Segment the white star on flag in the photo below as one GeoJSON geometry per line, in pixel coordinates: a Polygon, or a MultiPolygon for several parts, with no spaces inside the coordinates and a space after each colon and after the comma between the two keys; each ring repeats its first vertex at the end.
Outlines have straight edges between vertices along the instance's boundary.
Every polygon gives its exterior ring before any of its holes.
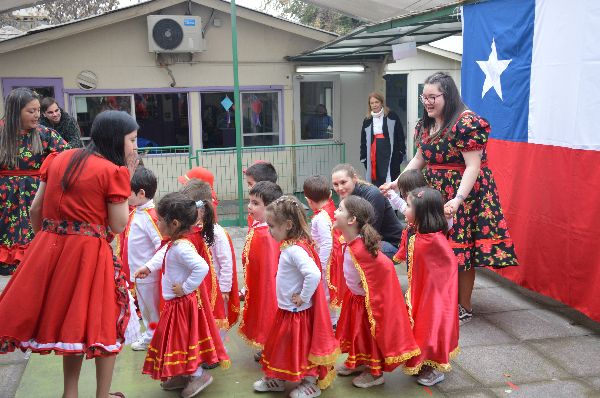
{"type": "Polygon", "coordinates": [[[501,82],[500,77],[513,59],[503,60],[499,60],[497,54],[495,39],[493,39],[491,46],[491,52],[487,61],[476,61],[479,66],[485,75],[485,79],[482,91],[482,98],[493,87],[501,100],[503,100],[501,82]]]}

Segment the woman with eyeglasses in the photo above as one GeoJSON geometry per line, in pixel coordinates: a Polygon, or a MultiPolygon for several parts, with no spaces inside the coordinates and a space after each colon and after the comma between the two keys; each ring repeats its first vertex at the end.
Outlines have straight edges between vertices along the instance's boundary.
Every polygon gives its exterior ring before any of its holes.
{"type": "Polygon", "coordinates": [[[360,160],[366,168],[366,181],[378,186],[396,179],[400,173],[400,166],[406,152],[405,135],[399,117],[386,106],[383,95],[377,92],[371,92],[368,97],[368,111],[362,125],[361,132],[360,160]]]}
{"type": "MultiPolygon", "coordinates": [[[[447,73],[439,72],[426,78],[421,99],[425,109],[423,117],[417,124],[415,131],[416,154],[404,170],[423,169],[428,184],[442,193],[445,203],[446,217],[454,217],[454,223],[447,236],[458,260],[459,269],[458,316],[461,325],[472,319],[471,297],[474,284],[476,267],[486,267],[501,268],[518,265],[512,240],[500,205],[496,185],[487,161],[486,146],[491,128],[487,121],[466,107],[452,78],[447,73]]],[[[397,180],[379,187],[383,191],[397,188],[397,180]]]]}

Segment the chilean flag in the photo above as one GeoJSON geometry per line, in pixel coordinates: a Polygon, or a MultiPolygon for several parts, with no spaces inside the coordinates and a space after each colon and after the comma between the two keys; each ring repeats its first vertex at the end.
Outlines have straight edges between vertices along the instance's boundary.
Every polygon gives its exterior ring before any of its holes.
{"type": "Polygon", "coordinates": [[[600,191],[600,1],[510,0],[491,0],[463,7],[463,25],[462,95],[467,106],[490,121],[492,130],[488,147],[489,162],[498,186],[501,201],[515,245],[520,266],[498,272],[521,285],[552,297],[600,321],[600,191]]]}

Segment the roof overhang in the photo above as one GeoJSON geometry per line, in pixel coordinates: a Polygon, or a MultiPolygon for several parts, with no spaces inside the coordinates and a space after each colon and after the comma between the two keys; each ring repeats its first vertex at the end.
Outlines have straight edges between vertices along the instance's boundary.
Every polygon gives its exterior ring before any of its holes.
{"type": "Polygon", "coordinates": [[[348,34],[323,45],[295,56],[286,57],[288,60],[298,62],[344,62],[381,61],[388,55],[392,55],[392,45],[410,42],[414,42],[418,47],[446,37],[462,33],[461,6],[467,4],[486,0],[463,0],[439,7],[390,19],[377,23],[365,25],[348,34]]]}
{"type": "MultiPolygon", "coordinates": [[[[47,42],[124,21],[147,14],[151,14],[172,6],[182,3],[187,0],[150,0],[87,18],[47,27],[30,30],[26,34],[0,41],[0,54],[47,42]]],[[[313,28],[244,7],[237,7],[237,17],[249,20],[321,42],[326,42],[336,37],[336,34],[313,28]]],[[[230,13],[230,2],[223,0],[192,0],[194,3],[226,13],[230,13]]]]}
{"type": "Polygon", "coordinates": [[[386,0],[362,0],[358,1],[338,0],[303,0],[304,2],[313,4],[317,6],[334,10],[367,23],[371,23],[394,17],[411,13],[420,12],[429,9],[446,5],[454,2],[457,0],[429,0],[425,1],[405,0],[396,0],[392,1],[386,0]]]}

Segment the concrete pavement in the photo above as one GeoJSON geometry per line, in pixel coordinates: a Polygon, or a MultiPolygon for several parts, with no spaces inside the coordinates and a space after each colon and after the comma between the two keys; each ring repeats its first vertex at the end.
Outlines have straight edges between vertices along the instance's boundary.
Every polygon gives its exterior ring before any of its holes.
{"type": "MultiPolygon", "coordinates": [[[[417,385],[412,377],[404,375],[399,371],[386,375],[386,384],[365,391],[351,386],[351,379],[338,377],[331,388],[323,392],[323,397],[359,397],[367,394],[376,396],[439,397],[600,397],[600,325],[578,312],[558,302],[517,286],[486,270],[480,270],[477,275],[473,298],[474,306],[474,320],[461,328],[460,344],[463,350],[453,364],[453,369],[444,382],[428,389],[417,385]]],[[[7,356],[0,356],[0,397],[30,398],[56,397],[62,394],[62,361],[55,355],[42,356],[32,355],[28,362],[20,352],[7,356]]],[[[251,358],[252,352],[239,338],[236,330],[231,330],[226,342],[233,364],[230,370],[214,370],[215,382],[198,396],[208,397],[253,397],[252,382],[262,376],[259,367],[251,358]]],[[[161,391],[158,384],[140,373],[145,353],[134,352],[127,346],[119,356],[112,389],[123,392],[129,397],[176,397],[178,393],[161,391]]],[[[80,397],[93,397],[95,384],[93,361],[85,361],[80,383],[80,397]]],[[[247,228],[229,228],[238,256],[238,277],[242,280],[240,256],[247,228]]],[[[402,284],[406,289],[406,267],[398,266],[397,271],[402,284]]],[[[280,397],[284,394],[260,394],[266,397],[280,397]]],[[[6,283],[7,278],[0,278],[0,288],[6,283]]],[[[287,391],[294,387],[289,385],[287,391]]]]}

